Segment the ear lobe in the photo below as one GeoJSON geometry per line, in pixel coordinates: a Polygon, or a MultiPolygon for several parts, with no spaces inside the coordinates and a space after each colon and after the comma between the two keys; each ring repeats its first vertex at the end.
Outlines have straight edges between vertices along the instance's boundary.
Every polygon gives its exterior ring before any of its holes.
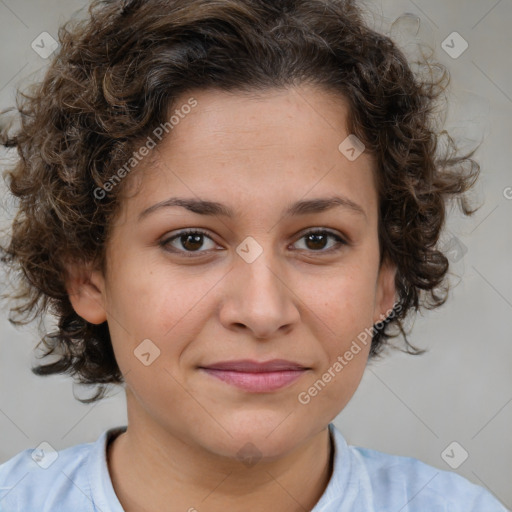
{"type": "Polygon", "coordinates": [[[104,278],[102,274],[99,270],[91,270],[81,266],[72,266],[67,268],[68,272],[66,280],[66,287],[70,301],[76,313],[91,324],[101,324],[107,320],[105,307],[104,282],[104,278]]]}
{"type": "Polygon", "coordinates": [[[375,306],[373,324],[380,322],[390,315],[392,309],[396,302],[396,291],[395,278],[397,270],[396,265],[387,259],[385,259],[380,267],[379,272],[377,285],[375,306]]]}

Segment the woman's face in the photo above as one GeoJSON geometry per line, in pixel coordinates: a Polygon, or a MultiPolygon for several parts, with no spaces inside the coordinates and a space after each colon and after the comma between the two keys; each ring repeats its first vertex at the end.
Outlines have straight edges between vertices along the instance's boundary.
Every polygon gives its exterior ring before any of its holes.
{"type": "Polygon", "coordinates": [[[190,445],[221,455],[234,456],[250,441],[263,456],[280,456],[323,429],[345,407],[359,385],[367,360],[371,338],[358,336],[388,314],[395,301],[394,267],[379,267],[378,204],[371,156],[339,146],[350,135],[345,129],[346,105],[342,100],[314,87],[265,92],[259,99],[212,90],[185,94],[177,106],[198,103],[178,119],[170,133],[152,153],[156,161],[125,178],[136,193],[126,194],[108,246],[106,277],[96,271],[90,276],[98,297],[87,306],[76,296],[73,303],[79,314],[96,323],[108,320],[115,356],[126,381],[129,421],[168,433],[190,445]],[[264,375],[203,370],[220,362],[243,360],[263,362],[282,358],[307,369],[264,375]],[[217,205],[189,207],[166,204],[175,198],[185,201],[205,201],[217,205]],[[180,236],[187,229],[197,234],[180,236]]]}

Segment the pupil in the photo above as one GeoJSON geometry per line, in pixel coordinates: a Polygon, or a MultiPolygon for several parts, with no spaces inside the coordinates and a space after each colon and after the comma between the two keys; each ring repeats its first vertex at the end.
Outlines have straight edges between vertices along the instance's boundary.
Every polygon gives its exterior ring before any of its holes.
{"type": "MultiPolygon", "coordinates": [[[[196,250],[200,248],[202,244],[202,234],[188,234],[181,237],[183,247],[189,250],[196,250]]],[[[321,249],[325,247],[325,240],[326,238],[324,234],[311,234],[307,236],[307,240],[310,244],[312,242],[313,246],[309,245],[310,248],[315,249],[321,249]]]]}
{"type": "Polygon", "coordinates": [[[202,243],[202,234],[189,234],[181,236],[182,240],[183,247],[188,248],[186,249],[193,250],[198,249],[201,247],[202,243]],[[191,239],[195,240],[191,243],[193,244],[197,244],[198,245],[194,247],[194,246],[190,247],[187,241],[191,239]],[[186,242],[183,242],[183,238],[185,238],[186,242]]]}
{"type": "Polygon", "coordinates": [[[312,242],[318,241],[319,238],[323,238],[323,245],[321,242],[320,245],[322,246],[318,247],[315,248],[319,249],[325,247],[325,235],[323,234],[310,234],[307,238],[308,241],[314,241],[312,242]]]}

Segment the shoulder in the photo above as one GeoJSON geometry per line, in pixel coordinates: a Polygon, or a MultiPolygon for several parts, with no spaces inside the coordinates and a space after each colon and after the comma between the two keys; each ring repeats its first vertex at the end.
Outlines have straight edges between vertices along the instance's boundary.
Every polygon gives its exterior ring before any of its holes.
{"type": "Polygon", "coordinates": [[[323,501],[327,504],[326,511],[343,510],[347,502],[351,504],[351,512],[423,512],[427,511],[444,512],[508,512],[506,508],[485,488],[475,484],[456,473],[431,466],[415,458],[395,455],[367,448],[347,444],[342,434],[334,424],[330,424],[335,450],[334,471],[330,489],[323,501]]]}
{"type": "Polygon", "coordinates": [[[455,472],[439,469],[424,463],[415,458],[388,454],[380,451],[350,445],[348,448],[368,479],[367,484],[372,490],[372,495],[389,503],[389,507],[403,506],[403,512],[418,512],[435,508],[436,512],[507,512],[504,506],[488,491],[484,488],[471,482],[455,472]]]}
{"type": "Polygon", "coordinates": [[[22,510],[27,511],[44,510],[61,511],[64,503],[69,506],[80,507],[74,510],[93,510],[92,505],[88,497],[90,493],[87,471],[88,457],[95,443],[91,442],[77,445],[58,451],[53,450],[49,444],[42,444],[39,449],[26,449],[0,465],[0,511],[7,512],[22,510]]]}

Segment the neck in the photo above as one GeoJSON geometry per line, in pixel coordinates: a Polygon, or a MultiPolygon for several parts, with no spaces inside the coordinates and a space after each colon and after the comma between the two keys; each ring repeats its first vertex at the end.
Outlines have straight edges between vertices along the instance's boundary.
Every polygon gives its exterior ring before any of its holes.
{"type": "Polygon", "coordinates": [[[218,512],[228,510],[246,510],[249,502],[252,512],[282,511],[303,512],[311,510],[324,492],[332,473],[332,453],[328,428],[314,434],[292,450],[280,457],[244,459],[223,456],[191,443],[182,432],[170,432],[147,417],[131,415],[128,407],[128,429],[116,438],[108,448],[108,465],[114,489],[125,512],[140,512],[158,510],[162,512],[188,511],[193,512],[218,512]]]}

